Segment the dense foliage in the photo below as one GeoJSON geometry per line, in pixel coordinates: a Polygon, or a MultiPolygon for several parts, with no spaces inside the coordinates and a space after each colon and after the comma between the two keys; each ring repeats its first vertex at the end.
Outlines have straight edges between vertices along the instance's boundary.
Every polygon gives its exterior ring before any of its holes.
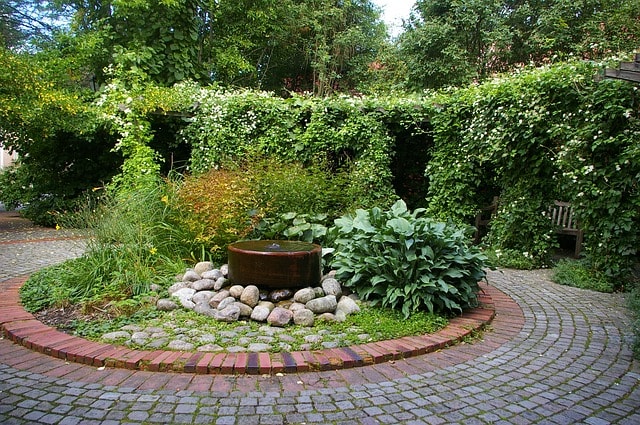
{"type": "Polygon", "coordinates": [[[544,264],[555,240],[545,213],[554,198],[575,203],[578,219],[585,232],[586,255],[593,269],[615,279],[629,275],[630,267],[636,256],[639,196],[636,189],[639,175],[637,141],[639,136],[637,87],[616,81],[594,82],[595,67],[585,63],[571,63],[522,72],[516,76],[492,81],[480,86],[454,91],[446,96],[441,113],[433,115],[435,148],[428,172],[430,178],[429,209],[436,216],[450,216],[462,221],[469,221],[480,203],[488,204],[493,196],[500,196],[499,208],[487,240],[493,249],[526,253],[535,266],[544,264]]]}
{"type": "Polygon", "coordinates": [[[388,210],[384,211],[376,207],[369,210],[357,209],[354,215],[345,216],[335,221],[335,250],[331,264],[336,271],[336,277],[364,299],[383,306],[401,310],[406,318],[416,311],[425,310],[441,313],[460,312],[465,308],[474,307],[477,303],[478,282],[485,277],[485,258],[478,248],[470,246],[464,228],[436,221],[424,216],[424,208],[410,212],[403,201],[398,201],[388,210]]]}
{"type": "Polygon", "coordinates": [[[635,0],[555,0],[547,1],[525,0],[518,1],[508,0],[417,0],[415,13],[405,26],[405,32],[400,36],[398,47],[407,66],[405,85],[410,89],[433,88],[458,85],[480,80],[525,64],[541,65],[574,57],[597,60],[638,48],[640,41],[640,4],[635,0]]]}

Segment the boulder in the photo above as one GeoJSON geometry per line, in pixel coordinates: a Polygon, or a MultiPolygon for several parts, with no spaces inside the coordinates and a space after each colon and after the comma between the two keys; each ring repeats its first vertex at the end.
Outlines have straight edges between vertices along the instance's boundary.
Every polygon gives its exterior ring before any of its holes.
{"type": "Polygon", "coordinates": [[[223,276],[222,272],[218,269],[214,269],[206,271],[200,275],[204,279],[210,279],[215,281],[222,277],[224,277],[223,276]]]}
{"type": "Polygon", "coordinates": [[[230,296],[239,299],[244,289],[244,287],[240,285],[234,285],[229,288],[230,296]]]}
{"type": "Polygon", "coordinates": [[[210,300],[215,294],[215,292],[204,290],[205,291],[200,291],[195,293],[192,298],[191,300],[196,304],[206,303],[208,304],[210,300]]]}
{"type": "Polygon", "coordinates": [[[182,278],[183,282],[194,282],[201,279],[201,276],[193,270],[192,271],[191,269],[186,271],[182,278]]]}
{"type": "Polygon", "coordinates": [[[296,325],[304,326],[309,327],[313,326],[315,321],[315,317],[314,313],[310,310],[305,308],[295,311],[293,314],[293,320],[296,325]]]}
{"type": "Polygon", "coordinates": [[[360,307],[358,305],[354,300],[347,296],[343,296],[338,303],[336,309],[336,315],[339,312],[343,312],[347,316],[351,314],[356,313],[360,311],[360,307]]]}
{"type": "Polygon", "coordinates": [[[334,295],[338,300],[342,295],[342,289],[341,285],[337,279],[333,278],[327,278],[322,281],[321,285],[323,290],[326,295],[334,295]]]}
{"type": "Polygon", "coordinates": [[[227,285],[228,281],[225,277],[221,277],[216,280],[213,290],[217,291],[221,289],[227,285]]]}
{"type": "Polygon", "coordinates": [[[173,300],[169,299],[159,299],[156,304],[157,309],[161,311],[171,311],[176,309],[179,307],[177,303],[173,300]]]}
{"type": "Polygon", "coordinates": [[[320,314],[325,313],[334,312],[337,306],[336,296],[332,295],[326,295],[328,296],[313,299],[306,303],[306,308],[310,310],[316,314],[320,314]]]}
{"type": "Polygon", "coordinates": [[[313,288],[303,288],[294,293],[293,300],[298,303],[305,304],[309,301],[315,298],[316,298],[316,294],[313,288]]]}
{"type": "Polygon", "coordinates": [[[253,285],[249,285],[245,287],[240,296],[240,301],[245,304],[252,308],[258,305],[259,299],[259,290],[257,286],[253,285]]]}
{"type": "Polygon", "coordinates": [[[220,302],[225,299],[229,297],[229,291],[225,290],[223,290],[217,293],[216,293],[211,297],[209,301],[209,305],[213,308],[218,308],[220,302]]]}
{"type": "Polygon", "coordinates": [[[253,309],[252,307],[242,302],[235,301],[234,305],[237,305],[240,310],[240,317],[249,317],[252,315],[253,309]]]}
{"type": "Polygon", "coordinates": [[[268,315],[267,322],[273,326],[279,327],[283,327],[287,325],[292,320],[293,316],[293,312],[287,309],[277,307],[268,315]]]}
{"type": "Polygon", "coordinates": [[[169,295],[172,295],[177,291],[184,288],[188,288],[189,287],[189,283],[187,282],[181,281],[173,284],[168,288],[168,291],[169,295]]]}
{"type": "Polygon", "coordinates": [[[203,261],[205,262],[199,262],[195,265],[193,270],[201,276],[202,276],[202,274],[209,271],[213,269],[213,265],[212,262],[208,261],[203,261]]]}
{"type": "Polygon", "coordinates": [[[190,287],[197,291],[209,290],[214,288],[215,285],[215,281],[211,279],[201,279],[191,283],[190,287]]]}
{"type": "Polygon", "coordinates": [[[219,302],[217,309],[220,310],[222,310],[236,302],[236,298],[230,296],[219,302]]]}
{"type": "Polygon", "coordinates": [[[219,321],[226,322],[235,322],[239,319],[240,315],[240,309],[236,304],[232,304],[221,310],[215,310],[214,318],[219,321]]]}
{"type": "Polygon", "coordinates": [[[254,307],[250,317],[252,320],[260,322],[265,322],[269,316],[270,312],[271,314],[271,309],[265,306],[259,305],[255,307],[254,307]]]}

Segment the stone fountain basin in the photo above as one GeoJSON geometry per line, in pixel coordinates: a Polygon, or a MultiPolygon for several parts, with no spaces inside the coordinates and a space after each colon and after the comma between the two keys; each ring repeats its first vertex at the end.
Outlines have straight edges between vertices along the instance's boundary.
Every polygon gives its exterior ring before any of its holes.
{"type": "Polygon", "coordinates": [[[229,279],[232,283],[242,285],[255,285],[261,288],[300,288],[317,286],[320,282],[322,274],[321,260],[322,256],[322,249],[320,245],[306,242],[296,241],[264,240],[253,240],[236,242],[228,246],[229,279]]]}

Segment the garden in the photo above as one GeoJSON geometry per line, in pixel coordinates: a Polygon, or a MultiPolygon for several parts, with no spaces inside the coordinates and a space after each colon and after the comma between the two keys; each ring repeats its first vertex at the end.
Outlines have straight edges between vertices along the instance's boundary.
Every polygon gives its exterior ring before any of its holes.
{"type": "MultiPolygon", "coordinates": [[[[285,98],[253,90],[225,90],[184,83],[162,88],[134,73],[118,69],[97,100],[89,104],[61,96],[47,104],[70,123],[89,132],[74,137],[116,137],[114,153],[121,165],[118,175],[86,192],[83,202],[52,212],[35,201],[25,212],[59,226],[88,228],[88,247],[85,256],[35,273],[21,290],[24,307],[34,312],[65,306],[93,318],[67,323],[69,330],[93,339],[134,324],[145,328],[173,320],[179,327],[204,326],[219,334],[228,326],[181,309],[164,312],[155,307],[184,270],[206,261],[216,268],[225,264],[228,244],[240,240],[302,240],[331,248],[323,257],[323,273],[332,273],[365,312],[337,320],[316,321],[313,332],[346,335],[338,344],[356,343],[355,334],[369,340],[414,334],[443,327],[447,318],[477,304],[478,287],[487,267],[554,268],[557,281],[603,291],[632,291],[637,258],[640,161],[637,88],[621,81],[594,81],[598,66],[577,61],[521,71],[477,85],[413,95],[374,97],[337,96],[328,98],[295,95],[285,98]],[[546,211],[556,199],[571,201],[585,237],[581,259],[556,260],[561,247],[546,211]],[[500,202],[481,245],[473,245],[473,217],[496,196],[500,202]],[[159,149],[159,139],[172,139],[172,150],[159,149]]],[[[246,320],[232,343],[257,333],[260,325],[246,320]]],[[[304,330],[274,350],[305,347],[304,330]]],[[[3,182],[16,183],[25,170],[21,167],[2,174],[3,182]]],[[[11,192],[4,190],[2,199],[10,204],[11,192]]]]}

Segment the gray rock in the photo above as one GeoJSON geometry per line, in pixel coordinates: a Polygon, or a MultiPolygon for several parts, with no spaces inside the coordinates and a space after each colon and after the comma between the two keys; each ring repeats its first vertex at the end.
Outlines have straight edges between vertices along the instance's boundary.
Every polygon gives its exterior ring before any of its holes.
{"type": "Polygon", "coordinates": [[[204,334],[199,337],[198,340],[201,343],[212,343],[216,341],[217,339],[215,335],[211,334],[204,334]]]}
{"type": "Polygon", "coordinates": [[[149,288],[150,288],[150,291],[158,293],[159,292],[163,289],[162,288],[160,285],[156,284],[151,284],[149,288]]]}
{"type": "Polygon", "coordinates": [[[336,309],[336,315],[339,312],[343,312],[347,316],[351,314],[359,312],[360,308],[356,302],[352,299],[343,295],[338,303],[336,309]]]}
{"type": "Polygon", "coordinates": [[[245,287],[240,296],[240,301],[245,304],[252,308],[258,305],[259,299],[259,290],[257,286],[253,285],[249,285],[245,287]]]}
{"type": "Polygon", "coordinates": [[[316,298],[316,294],[313,288],[304,288],[299,290],[295,293],[293,297],[294,301],[298,303],[305,304],[309,301],[315,298],[316,298]]]}
{"type": "Polygon", "coordinates": [[[338,300],[342,295],[342,288],[340,283],[334,278],[328,278],[323,280],[321,285],[323,290],[326,295],[334,295],[338,300]]]}
{"type": "Polygon", "coordinates": [[[102,336],[102,339],[108,341],[113,341],[123,339],[130,339],[131,335],[129,332],[123,331],[117,331],[113,332],[107,333],[102,336]]]}
{"type": "Polygon", "coordinates": [[[194,266],[193,270],[201,276],[202,276],[203,273],[213,270],[213,266],[212,262],[208,261],[203,261],[205,262],[199,262],[194,266]]]}
{"type": "Polygon", "coordinates": [[[229,269],[227,264],[221,265],[220,270],[224,277],[228,276],[228,269],[229,269]]]}
{"type": "Polygon", "coordinates": [[[337,348],[339,345],[339,343],[335,341],[325,341],[327,342],[322,342],[322,347],[326,349],[330,349],[337,348]]]}
{"type": "Polygon", "coordinates": [[[336,270],[332,270],[330,271],[322,277],[321,281],[323,281],[329,278],[335,278],[337,272],[336,270]]]}
{"type": "Polygon", "coordinates": [[[271,311],[275,308],[275,304],[269,301],[260,301],[258,304],[258,306],[266,307],[267,308],[271,311]]]}
{"type": "Polygon", "coordinates": [[[316,295],[316,298],[325,297],[323,296],[327,295],[322,288],[323,287],[315,287],[313,288],[316,295]]]}
{"type": "Polygon", "coordinates": [[[224,322],[229,322],[227,323],[235,322],[239,319],[240,315],[240,308],[236,305],[232,304],[221,310],[216,310],[215,316],[214,316],[216,320],[224,322]]]}
{"type": "Polygon", "coordinates": [[[194,308],[193,309],[196,313],[205,315],[211,317],[215,317],[215,314],[216,310],[215,310],[208,305],[210,304],[204,303],[199,303],[201,304],[196,304],[194,308]]]}
{"type": "Polygon", "coordinates": [[[177,291],[184,288],[188,288],[189,286],[189,282],[185,282],[181,281],[175,283],[168,288],[168,292],[170,296],[171,295],[177,291]]]}
{"type": "Polygon", "coordinates": [[[347,317],[347,316],[344,311],[335,310],[337,311],[334,313],[336,322],[342,322],[346,321],[347,317]]]}
{"type": "Polygon", "coordinates": [[[197,351],[202,352],[217,352],[222,351],[225,349],[219,345],[215,344],[206,344],[197,348],[197,351]]]}
{"type": "Polygon", "coordinates": [[[296,325],[311,327],[314,325],[315,320],[315,316],[312,311],[305,308],[300,310],[295,311],[293,315],[293,320],[296,325]]]}
{"type": "Polygon", "coordinates": [[[186,271],[182,278],[183,282],[194,282],[201,279],[201,276],[193,270],[192,271],[191,269],[186,271]]]}
{"type": "Polygon", "coordinates": [[[304,341],[307,343],[313,344],[315,343],[319,343],[323,341],[323,337],[319,335],[313,334],[312,335],[308,335],[304,337],[304,341]]]}
{"type": "Polygon", "coordinates": [[[211,279],[201,279],[191,283],[190,287],[197,291],[209,290],[214,288],[215,286],[215,281],[211,279]]]}
{"type": "Polygon", "coordinates": [[[176,309],[179,307],[177,303],[173,300],[169,299],[159,299],[156,304],[156,308],[161,311],[171,311],[176,309]]]}
{"type": "Polygon", "coordinates": [[[179,340],[172,340],[166,347],[172,350],[185,351],[189,351],[193,350],[194,346],[194,344],[185,341],[179,340]]]}
{"type": "Polygon", "coordinates": [[[268,351],[272,348],[269,344],[263,343],[252,343],[248,345],[247,351],[252,352],[264,352],[268,351]]]}
{"type": "Polygon", "coordinates": [[[228,281],[226,278],[222,277],[221,277],[216,280],[216,281],[213,289],[217,291],[221,289],[227,285],[228,281]]]}
{"type": "Polygon", "coordinates": [[[302,304],[298,302],[294,302],[287,308],[290,310],[294,312],[306,308],[305,304],[302,304]]]}
{"type": "Polygon", "coordinates": [[[270,314],[272,309],[270,309],[267,307],[261,305],[257,305],[259,306],[254,307],[250,317],[252,320],[260,322],[265,322],[270,314]]]}
{"type": "Polygon", "coordinates": [[[290,310],[279,307],[277,307],[268,315],[267,322],[273,326],[282,327],[287,325],[293,319],[293,314],[290,310]]]}
{"type": "Polygon", "coordinates": [[[132,341],[134,339],[144,340],[149,338],[150,336],[150,334],[146,332],[142,331],[137,331],[132,334],[131,337],[132,341]]]}
{"type": "Polygon", "coordinates": [[[316,298],[308,302],[306,305],[307,308],[316,314],[328,313],[329,312],[334,312],[337,306],[336,296],[332,295],[328,295],[320,298],[316,298]]]}
{"type": "Polygon", "coordinates": [[[200,291],[194,294],[191,300],[192,301],[196,304],[207,303],[209,303],[210,299],[216,294],[212,291],[208,291],[204,290],[206,291],[200,291]]]}
{"type": "Polygon", "coordinates": [[[244,287],[240,285],[234,285],[229,288],[230,296],[235,297],[233,298],[239,299],[242,294],[244,287]]]}
{"type": "Polygon", "coordinates": [[[153,340],[147,344],[146,343],[146,347],[150,348],[155,349],[163,347],[168,343],[168,339],[166,338],[159,338],[153,340]]]}
{"type": "Polygon", "coordinates": [[[218,269],[214,269],[206,271],[200,275],[204,279],[210,279],[216,281],[223,276],[222,272],[218,269]]]}
{"type": "Polygon", "coordinates": [[[318,315],[316,318],[316,320],[320,321],[335,322],[337,321],[336,316],[332,313],[325,313],[318,315]]]}
{"type": "Polygon", "coordinates": [[[249,317],[252,315],[253,309],[252,307],[242,302],[237,302],[237,300],[234,304],[240,309],[240,317],[249,317]]]}
{"type": "Polygon", "coordinates": [[[213,308],[218,308],[220,302],[225,299],[229,297],[229,291],[225,290],[223,290],[213,295],[209,301],[209,305],[213,308]]]}
{"type": "Polygon", "coordinates": [[[217,307],[218,310],[222,310],[236,302],[236,298],[230,296],[220,301],[220,302],[217,307]]]}
{"type": "Polygon", "coordinates": [[[226,351],[230,353],[233,353],[246,352],[247,348],[242,346],[229,346],[231,347],[227,347],[226,351]]]}
{"type": "Polygon", "coordinates": [[[189,309],[193,309],[195,307],[195,303],[191,300],[196,291],[190,288],[183,288],[175,292],[174,292],[172,296],[178,298],[182,306],[189,309]]]}

